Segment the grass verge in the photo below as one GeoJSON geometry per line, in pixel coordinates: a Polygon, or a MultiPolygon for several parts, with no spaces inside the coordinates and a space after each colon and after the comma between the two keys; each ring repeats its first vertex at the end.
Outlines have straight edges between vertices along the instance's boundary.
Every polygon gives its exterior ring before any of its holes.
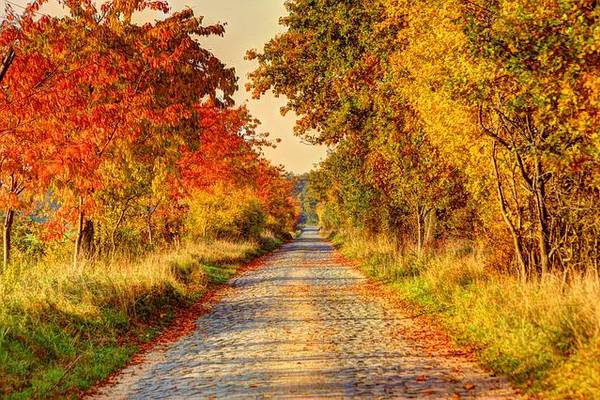
{"type": "Polygon", "coordinates": [[[482,256],[468,248],[456,246],[434,255],[419,256],[412,252],[400,253],[392,242],[383,238],[368,238],[358,232],[341,232],[331,238],[346,257],[358,261],[364,271],[371,276],[392,286],[400,296],[440,319],[450,336],[459,343],[474,348],[482,363],[496,372],[507,376],[528,393],[556,399],[600,399],[600,282],[597,275],[578,276],[565,283],[561,276],[551,276],[539,282],[523,282],[513,277],[500,275],[487,270],[482,256]]]}
{"type": "Polygon", "coordinates": [[[142,343],[149,341],[168,325],[177,310],[192,304],[212,285],[225,283],[235,272],[239,266],[277,247],[280,243],[273,239],[265,239],[259,242],[234,243],[225,241],[186,244],[176,251],[152,254],[138,261],[123,259],[86,265],[78,270],[69,264],[41,265],[25,269],[13,266],[0,276],[0,397],[10,399],[61,397],[74,397],[115,370],[124,366],[142,343]]]}

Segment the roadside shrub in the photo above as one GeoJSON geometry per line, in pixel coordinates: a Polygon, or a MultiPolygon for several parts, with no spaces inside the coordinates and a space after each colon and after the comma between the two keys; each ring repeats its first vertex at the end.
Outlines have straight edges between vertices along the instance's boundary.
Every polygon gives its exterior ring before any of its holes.
{"type": "Polygon", "coordinates": [[[192,195],[188,204],[189,210],[186,220],[186,229],[191,239],[223,239],[246,240],[257,239],[266,228],[266,215],[258,198],[248,190],[243,190],[228,188],[224,186],[217,186],[209,191],[198,191],[192,195]]]}

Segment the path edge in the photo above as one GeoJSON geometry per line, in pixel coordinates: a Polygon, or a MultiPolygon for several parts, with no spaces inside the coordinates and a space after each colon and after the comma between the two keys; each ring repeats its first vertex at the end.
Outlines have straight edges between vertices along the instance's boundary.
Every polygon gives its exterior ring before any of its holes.
{"type": "Polygon", "coordinates": [[[517,395],[516,399],[536,399],[536,397],[527,394],[508,377],[494,371],[479,358],[477,346],[457,342],[450,332],[450,328],[445,326],[438,315],[429,312],[421,305],[404,298],[388,284],[371,276],[365,271],[361,262],[347,257],[340,250],[327,235],[320,233],[321,238],[333,247],[335,262],[352,269],[365,278],[368,289],[357,294],[400,312],[403,318],[412,322],[409,326],[410,334],[407,340],[431,346],[431,351],[428,351],[429,355],[440,355],[444,353],[448,356],[461,358],[466,361],[474,364],[486,373],[503,380],[517,395]]]}
{"type": "Polygon", "coordinates": [[[184,306],[178,309],[173,319],[158,335],[148,342],[140,343],[138,349],[123,366],[113,371],[104,378],[96,382],[87,389],[78,393],[78,398],[89,399],[117,383],[123,372],[132,366],[144,363],[150,354],[163,351],[170,345],[192,334],[196,328],[196,321],[210,311],[233,286],[238,278],[248,272],[260,268],[267,260],[280,251],[282,247],[294,239],[284,241],[274,249],[258,256],[252,260],[240,265],[226,283],[210,283],[202,294],[195,302],[188,306],[184,306]]]}

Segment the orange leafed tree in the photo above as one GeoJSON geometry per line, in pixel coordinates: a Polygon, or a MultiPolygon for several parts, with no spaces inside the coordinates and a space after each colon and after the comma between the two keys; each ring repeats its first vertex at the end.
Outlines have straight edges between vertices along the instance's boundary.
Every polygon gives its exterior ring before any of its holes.
{"type": "Polygon", "coordinates": [[[181,220],[185,207],[184,198],[194,190],[208,189],[218,183],[264,192],[272,184],[274,194],[287,187],[283,175],[265,167],[259,147],[271,144],[265,135],[256,133],[257,123],[244,108],[235,108],[231,97],[237,88],[235,72],[198,43],[197,37],[224,34],[221,24],[207,26],[189,9],[170,14],[166,1],[114,1],[102,3],[75,0],[65,2],[69,15],[58,18],[37,15],[41,2],[34,3],[16,25],[4,23],[0,38],[3,51],[0,129],[6,133],[0,139],[2,195],[0,200],[5,211],[5,264],[10,256],[10,234],[16,210],[27,213],[27,207],[51,196],[53,206],[46,218],[51,228],[74,233],[73,261],[76,265],[83,254],[87,257],[108,249],[114,252],[120,231],[130,217],[141,216],[146,222],[146,241],[155,242],[153,216],[160,215],[181,220]],[[135,14],[155,9],[166,14],[162,20],[141,25],[135,24],[135,14]],[[274,178],[258,182],[263,172],[274,178]]]}

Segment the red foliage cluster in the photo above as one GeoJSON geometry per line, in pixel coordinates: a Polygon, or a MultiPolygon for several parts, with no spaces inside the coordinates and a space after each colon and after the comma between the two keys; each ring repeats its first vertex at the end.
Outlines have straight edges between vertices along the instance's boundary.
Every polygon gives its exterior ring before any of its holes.
{"type": "Polygon", "coordinates": [[[205,26],[191,9],[166,15],[161,21],[139,25],[132,23],[132,14],[146,10],[160,10],[167,13],[169,8],[165,1],[110,1],[99,5],[87,0],[68,0],[69,17],[39,17],[38,11],[44,0],[36,0],[20,17],[14,14],[0,27],[0,47],[3,57],[0,78],[0,206],[12,220],[7,228],[9,237],[15,210],[32,212],[45,201],[52,203],[48,219],[54,233],[77,226],[76,258],[86,228],[94,218],[116,232],[124,217],[138,214],[147,217],[150,242],[153,217],[163,215],[167,225],[182,217],[182,199],[195,190],[210,188],[217,183],[251,188],[259,193],[268,209],[288,200],[291,186],[282,171],[271,166],[261,156],[260,147],[269,143],[266,136],[255,133],[256,123],[244,108],[235,108],[231,97],[237,88],[235,73],[193,38],[198,36],[223,35],[225,29],[220,24],[205,26]],[[120,210],[116,217],[110,217],[113,210],[120,210]]]}

